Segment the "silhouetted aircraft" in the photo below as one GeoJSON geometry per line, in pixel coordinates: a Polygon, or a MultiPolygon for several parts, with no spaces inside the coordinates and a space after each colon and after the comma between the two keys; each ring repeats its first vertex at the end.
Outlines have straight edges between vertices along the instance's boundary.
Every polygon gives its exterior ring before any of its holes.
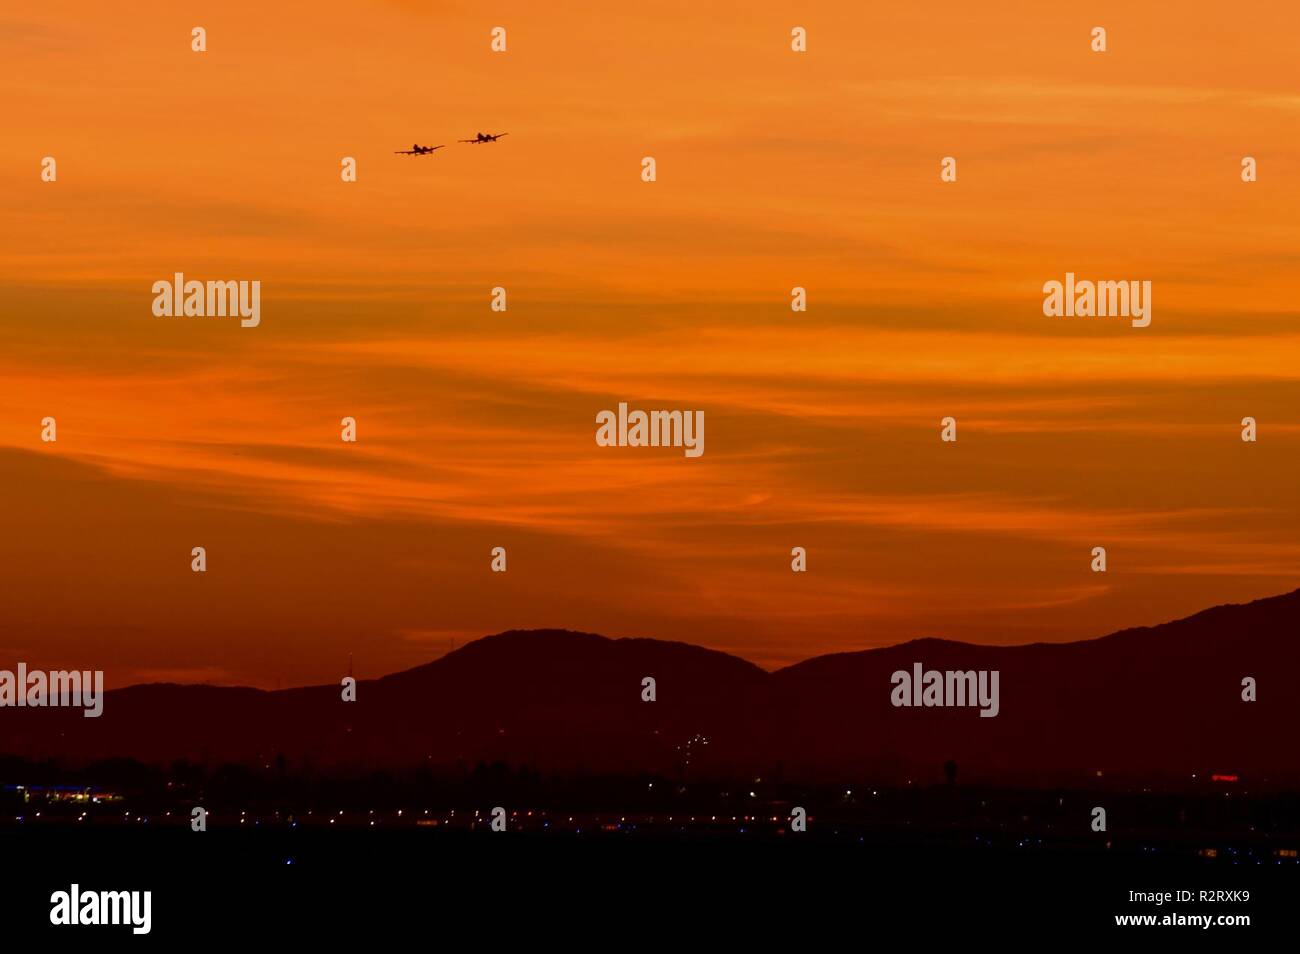
{"type": "Polygon", "coordinates": [[[431,146],[422,146],[418,144],[414,144],[411,150],[401,151],[395,151],[394,154],[411,155],[425,155],[433,153],[435,150],[446,147],[445,145],[431,146]]]}
{"type": "Polygon", "coordinates": [[[482,143],[494,142],[509,133],[493,134],[486,134],[479,132],[474,139],[461,140],[458,142],[475,144],[482,143]]]}

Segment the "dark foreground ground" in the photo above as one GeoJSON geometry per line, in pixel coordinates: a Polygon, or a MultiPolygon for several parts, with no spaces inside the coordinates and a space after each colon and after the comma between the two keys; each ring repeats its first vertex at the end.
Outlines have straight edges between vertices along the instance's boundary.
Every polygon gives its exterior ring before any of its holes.
{"type": "Polygon", "coordinates": [[[607,831],[549,833],[421,828],[217,827],[197,834],[182,826],[59,826],[0,826],[0,926],[7,943],[37,933],[55,942],[163,945],[174,951],[220,939],[297,943],[309,939],[442,948],[514,943],[587,948],[718,946],[733,951],[741,942],[793,944],[801,951],[879,945],[893,937],[925,950],[936,937],[961,939],[983,948],[1002,940],[1133,934],[1138,942],[1239,944],[1294,938],[1300,910],[1300,866],[1293,860],[1161,853],[1136,845],[1100,850],[914,842],[890,838],[607,831]],[[153,927],[148,937],[134,937],[128,927],[50,926],[51,894],[74,884],[85,890],[151,890],[153,927]],[[1123,915],[1249,917],[1250,924],[1116,926],[1123,915]],[[1172,893],[1165,903],[1135,900],[1130,892],[1172,893]]]}
{"type": "Polygon", "coordinates": [[[164,944],[174,951],[214,939],[292,944],[357,937],[367,951],[386,943],[438,947],[519,943],[531,949],[714,946],[730,953],[749,941],[768,949],[779,939],[801,952],[903,941],[925,951],[938,936],[982,947],[1009,940],[1120,934],[1227,945],[1293,938],[1300,923],[1300,796],[1239,780],[1199,779],[1168,785],[1097,778],[1072,786],[1034,790],[961,784],[813,787],[753,779],[679,784],[657,777],[565,781],[483,768],[458,779],[402,779],[373,774],[342,779],[173,770],[141,774],[137,766],[103,766],[74,775],[23,764],[22,782],[0,780],[0,947],[34,933],[76,944],[164,944]],[[152,931],[142,938],[122,926],[51,926],[51,894],[79,891],[151,891],[152,931]],[[494,805],[508,806],[506,831],[490,830],[494,805]],[[195,804],[209,812],[205,832],[190,829],[195,804]],[[795,806],[807,807],[807,831],[790,830],[795,806]],[[1092,830],[1097,805],[1108,812],[1105,832],[1092,830]],[[1116,924],[1116,918],[1154,916],[1154,925],[1116,924]]]}

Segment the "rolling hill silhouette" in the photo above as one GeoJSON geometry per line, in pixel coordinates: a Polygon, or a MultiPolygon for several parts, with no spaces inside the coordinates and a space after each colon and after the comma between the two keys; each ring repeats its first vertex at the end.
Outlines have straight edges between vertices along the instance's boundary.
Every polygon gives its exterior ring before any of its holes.
{"type": "Polygon", "coordinates": [[[1222,773],[1277,780],[1299,777],[1293,734],[1300,725],[1300,705],[1293,687],[1300,668],[1300,596],[1300,590],[1247,604],[1222,606],[1173,622],[1081,642],[990,647],[927,638],[888,648],[820,656],[771,673],[731,655],[677,642],[609,638],[559,630],[513,631],[480,639],[432,663],[358,684],[358,702],[342,703],[338,685],[277,691],[159,683],[108,692],[100,719],[84,719],[78,709],[0,709],[0,753],[76,762],[113,756],[163,763],[178,759],[270,763],[282,754],[294,765],[446,768],[493,760],[574,774],[654,772],[673,776],[779,772],[797,779],[934,780],[943,761],[956,759],[964,777],[1034,784],[1059,776],[1104,773],[1148,777],[1222,773]],[[895,708],[890,704],[891,674],[920,662],[929,670],[1000,670],[1000,715],[981,719],[977,708],[895,708]],[[1258,681],[1258,702],[1242,702],[1241,681],[1247,675],[1258,681]],[[657,701],[641,701],[644,676],[656,678],[657,701]]]}

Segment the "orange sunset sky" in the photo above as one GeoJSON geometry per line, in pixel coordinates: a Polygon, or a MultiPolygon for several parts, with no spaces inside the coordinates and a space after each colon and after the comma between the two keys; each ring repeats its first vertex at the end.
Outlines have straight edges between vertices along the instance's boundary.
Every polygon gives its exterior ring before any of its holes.
{"type": "Polygon", "coordinates": [[[451,2],[13,4],[0,18],[0,494],[0,667],[104,668],[109,685],[163,679],[281,685],[337,681],[354,652],[359,677],[426,662],[465,640],[510,628],[555,627],[693,641],[770,665],[929,635],[996,643],[1082,638],[1294,589],[1300,579],[1300,345],[1295,284],[1300,271],[1300,94],[1296,4],[693,2],[539,4],[451,2]],[[617,405],[705,410],[706,452],[597,447],[594,415],[617,405]],[[1153,282],[1153,323],[1044,317],[1042,284],[1065,275],[1153,282]],[[151,284],[180,271],[189,278],[262,281],[260,327],[225,319],[154,317],[151,284]],[[453,145],[428,158],[392,155],[413,143],[451,143],[480,131],[510,133],[493,146],[453,145]],[[489,572],[491,547],[507,547],[508,573],[489,572]],[[807,547],[808,573],[790,572],[790,547],[807,547]],[[941,444],[939,420],[957,417],[960,440],[941,444]],[[1107,547],[1109,572],[1090,572],[1091,547],[1107,547]],[[958,159],[958,182],[939,182],[941,157],[958,159]],[[340,441],[341,417],[358,419],[359,443],[340,441]],[[191,547],[207,547],[208,572],[190,572],[191,547]],[[808,29],[808,53],[790,51],[791,27],[808,29]],[[208,53],[190,52],[191,27],[207,29],[208,53]],[[489,50],[491,27],[508,29],[508,52],[489,50]],[[793,286],[808,288],[808,312],[790,312],[793,286]],[[340,181],[341,157],[357,158],[358,182],[340,181]],[[641,157],[657,158],[658,182],[641,182],[641,157]],[[508,288],[508,312],[488,308],[495,285],[508,288]],[[1258,159],[1259,182],[1240,181],[1245,155],[1258,159]],[[1246,415],[1259,420],[1258,443],[1239,439],[1246,415]],[[1106,27],[1109,51],[1092,53],[1089,32],[1106,27]],[[44,416],[58,419],[57,443],[39,439],[44,416]],[[41,182],[42,157],[57,159],[58,181],[41,182]]]}

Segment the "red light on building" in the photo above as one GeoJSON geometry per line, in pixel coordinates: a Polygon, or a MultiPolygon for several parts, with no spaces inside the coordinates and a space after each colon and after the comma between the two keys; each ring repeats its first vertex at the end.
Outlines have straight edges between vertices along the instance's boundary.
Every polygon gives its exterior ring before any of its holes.
{"type": "Polygon", "coordinates": [[[1215,782],[1238,782],[1238,776],[1234,774],[1230,775],[1224,774],[1213,774],[1210,779],[1215,782]]]}

